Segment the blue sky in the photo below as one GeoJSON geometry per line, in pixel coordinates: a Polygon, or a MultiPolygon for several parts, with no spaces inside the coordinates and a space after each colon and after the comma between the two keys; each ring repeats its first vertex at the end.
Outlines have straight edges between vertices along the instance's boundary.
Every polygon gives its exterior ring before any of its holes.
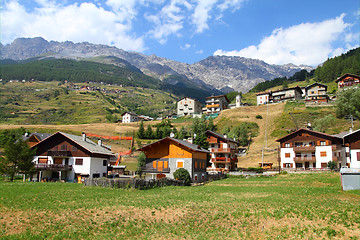
{"type": "Polygon", "coordinates": [[[288,0],[102,0],[85,0],[81,1],[67,0],[60,1],[50,0],[1,0],[1,44],[8,44],[18,37],[35,37],[40,36],[48,40],[81,42],[85,41],[98,44],[112,45],[125,50],[140,52],[147,55],[155,54],[159,56],[182,62],[193,63],[212,55],[238,56],[259,59],[272,64],[303,64],[315,66],[322,63],[329,57],[333,57],[359,46],[359,0],[304,0],[300,1],[288,0]]]}

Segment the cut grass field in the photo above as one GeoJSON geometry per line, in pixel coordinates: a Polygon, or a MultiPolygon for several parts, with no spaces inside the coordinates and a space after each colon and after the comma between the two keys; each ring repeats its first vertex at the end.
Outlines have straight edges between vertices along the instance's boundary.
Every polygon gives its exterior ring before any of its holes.
{"type": "Polygon", "coordinates": [[[118,189],[91,187],[70,183],[44,183],[0,182],[0,234],[2,239],[201,239],[360,239],[360,191],[341,192],[339,173],[317,173],[315,174],[287,174],[270,177],[247,178],[233,177],[196,187],[167,187],[148,190],[118,189]]]}

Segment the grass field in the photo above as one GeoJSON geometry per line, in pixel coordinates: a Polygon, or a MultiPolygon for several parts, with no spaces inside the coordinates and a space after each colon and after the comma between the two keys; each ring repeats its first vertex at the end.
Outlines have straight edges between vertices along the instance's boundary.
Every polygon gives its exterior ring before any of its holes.
{"type": "Polygon", "coordinates": [[[62,239],[66,238],[77,239],[330,239],[360,239],[360,191],[342,192],[338,173],[320,173],[316,174],[286,174],[273,177],[245,178],[233,177],[196,187],[167,187],[149,190],[115,189],[92,187],[69,183],[44,183],[0,182],[0,235],[2,239],[62,239]]]}

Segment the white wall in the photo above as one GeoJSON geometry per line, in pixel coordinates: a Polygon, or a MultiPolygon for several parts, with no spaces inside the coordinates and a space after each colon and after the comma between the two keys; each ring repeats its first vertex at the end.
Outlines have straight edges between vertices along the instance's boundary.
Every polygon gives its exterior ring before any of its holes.
{"type": "Polygon", "coordinates": [[[315,148],[316,164],[316,168],[321,168],[321,163],[329,163],[327,162],[332,161],[332,146],[316,146],[315,148]],[[321,157],[320,153],[322,152],[326,152],[326,157],[321,157]]]}
{"type": "Polygon", "coordinates": [[[294,159],[295,155],[295,151],[294,153],[293,148],[281,148],[280,151],[281,164],[281,168],[283,168],[283,164],[286,163],[291,163],[293,164],[293,168],[297,167],[295,165],[294,159]],[[288,158],[285,157],[285,153],[290,153],[290,157],[288,158]]]}
{"type": "Polygon", "coordinates": [[[356,150],[351,150],[350,152],[351,160],[350,167],[353,168],[360,168],[360,159],[357,159],[357,153],[360,152],[360,149],[354,149],[356,150]]]}
{"type": "Polygon", "coordinates": [[[107,166],[103,166],[103,160],[107,160],[104,158],[91,158],[90,171],[91,174],[90,175],[92,178],[92,174],[95,173],[100,173],[100,177],[103,177],[103,173],[107,174],[107,166]]]}

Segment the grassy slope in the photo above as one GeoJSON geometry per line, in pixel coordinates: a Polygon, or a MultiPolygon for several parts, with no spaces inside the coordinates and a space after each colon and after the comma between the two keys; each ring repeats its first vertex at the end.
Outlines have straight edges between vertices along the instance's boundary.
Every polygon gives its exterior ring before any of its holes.
{"type": "MultiPolygon", "coordinates": [[[[103,123],[107,121],[105,118],[106,114],[105,108],[113,109],[117,108],[104,98],[106,97],[112,97],[117,105],[121,107],[120,112],[137,108],[144,112],[160,114],[166,114],[172,112],[173,104],[177,97],[159,90],[141,88],[112,86],[106,86],[98,84],[90,84],[93,86],[105,87],[108,89],[118,89],[128,91],[120,94],[111,93],[103,95],[97,92],[69,91],[66,95],[63,90],[67,85],[62,85],[57,82],[40,82],[30,83],[8,83],[0,86],[1,95],[0,100],[3,112],[8,114],[12,112],[18,113],[16,118],[9,118],[5,123],[16,124],[74,124],[97,123],[103,123]],[[55,98],[53,94],[57,89],[61,94],[55,98]]],[[[114,114],[120,119],[120,113],[114,114]]],[[[85,85],[80,83],[79,85],[85,85]]]]}
{"type": "Polygon", "coordinates": [[[90,187],[69,183],[44,183],[0,182],[0,228],[2,239],[149,239],[230,239],[326,239],[330,238],[341,239],[357,239],[360,235],[360,191],[342,192],[338,173],[323,173],[321,174],[289,174],[272,177],[250,178],[238,178],[234,177],[214,182],[198,187],[167,187],[149,190],[131,190],[90,187]]]}

